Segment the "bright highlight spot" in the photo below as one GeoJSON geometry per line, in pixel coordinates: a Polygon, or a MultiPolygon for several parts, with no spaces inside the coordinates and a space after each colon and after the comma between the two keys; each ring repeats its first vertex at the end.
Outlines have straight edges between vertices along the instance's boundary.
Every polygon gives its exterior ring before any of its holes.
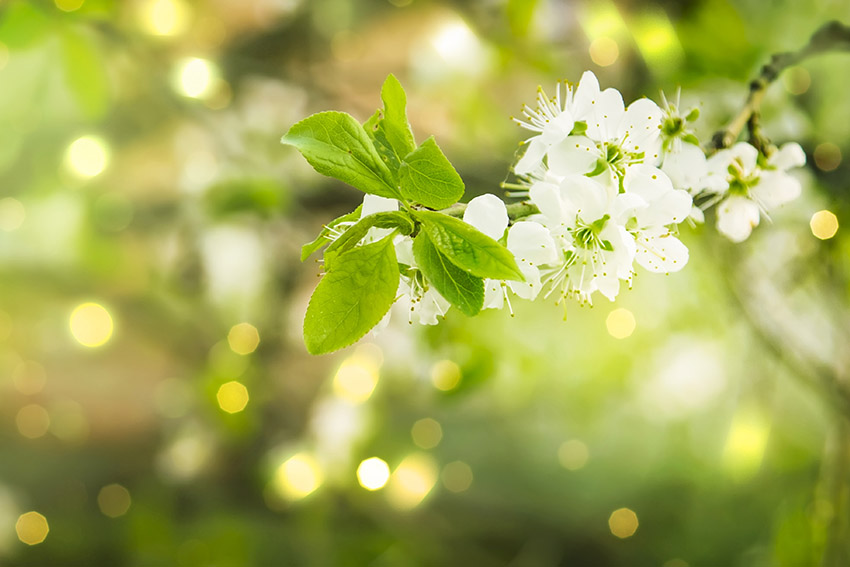
{"type": "Polygon", "coordinates": [[[20,541],[28,545],[34,545],[42,543],[46,538],[49,531],[49,526],[45,517],[41,514],[34,511],[30,511],[19,516],[16,525],[16,529],[17,535],[20,541]]]}
{"type": "Polygon", "coordinates": [[[767,443],[769,432],[769,426],[759,416],[752,412],[744,411],[734,417],[724,449],[723,458],[724,463],[732,474],[739,477],[748,477],[758,469],[762,461],[767,443]]]}
{"type": "Polygon", "coordinates": [[[101,305],[94,303],[84,303],[75,308],[70,317],[70,329],[73,336],[82,346],[95,347],[103,345],[111,338],[113,331],[113,321],[108,311],[101,305]]]}
{"type": "Polygon", "coordinates": [[[666,13],[661,8],[644,12],[633,26],[633,37],[644,59],[651,69],[658,71],[668,70],[679,65],[684,58],[684,53],[675,30],[666,13]]]}
{"type": "Polygon", "coordinates": [[[236,325],[231,328],[228,334],[227,340],[230,347],[235,353],[242,355],[246,355],[255,351],[260,341],[260,337],[257,328],[247,322],[243,322],[236,325]]]}
{"type": "Polygon", "coordinates": [[[449,391],[457,387],[461,380],[462,376],[460,368],[456,363],[450,360],[442,360],[437,362],[432,366],[430,374],[431,380],[434,387],[442,391],[449,391]]]}
{"type": "Polygon", "coordinates": [[[621,508],[613,512],[610,516],[608,522],[609,528],[612,534],[620,538],[627,538],[633,535],[637,529],[639,524],[637,516],[634,511],[627,508],[621,508]]]}
{"type": "Polygon", "coordinates": [[[186,30],[189,19],[189,10],[184,2],[172,0],[152,0],[142,4],[140,18],[146,31],[154,35],[167,36],[174,36],[186,30]]]}
{"type": "Polygon", "coordinates": [[[558,459],[561,465],[567,470],[574,471],[581,469],[586,465],[589,457],[589,452],[585,443],[577,439],[572,439],[561,444],[558,450],[558,459]]]}
{"type": "Polygon", "coordinates": [[[438,421],[429,418],[424,418],[415,422],[411,430],[411,437],[416,445],[423,449],[431,449],[437,446],[440,442],[443,436],[442,429],[438,421]]]}
{"type": "Polygon", "coordinates": [[[189,98],[203,98],[211,93],[214,82],[215,74],[215,69],[212,63],[206,60],[198,58],[192,58],[185,61],[180,67],[178,73],[178,82],[180,91],[189,98]]]}
{"type": "Polygon", "coordinates": [[[456,493],[465,491],[470,487],[473,480],[473,473],[471,468],[464,461],[454,461],[446,465],[443,469],[441,476],[442,484],[450,491],[456,493]]]}
{"type": "Polygon", "coordinates": [[[840,148],[836,144],[829,142],[824,142],[815,147],[813,154],[816,166],[823,171],[832,171],[838,168],[842,160],[842,156],[840,148]]]}
{"type": "Polygon", "coordinates": [[[391,504],[395,507],[402,510],[412,509],[422,502],[431,491],[436,483],[438,474],[437,466],[433,458],[425,454],[414,454],[405,458],[392,474],[387,489],[387,496],[391,504]]]}
{"type": "Polygon", "coordinates": [[[83,4],[85,0],[54,0],[56,7],[61,10],[67,12],[72,12],[78,10],[83,4]]]}
{"type": "Polygon", "coordinates": [[[16,415],[16,425],[20,434],[25,437],[30,439],[34,439],[42,437],[46,434],[50,426],[50,416],[45,408],[37,404],[31,404],[21,408],[16,415]]]}
{"type": "Polygon", "coordinates": [[[609,334],[613,337],[619,339],[623,339],[631,336],[635,329],[636,323],[634,316],[630,311],[624,308],[619,308],[611,311],[606,320],[606,326],[609,334]]]}
{"type": "Polygon", "coordinates": [[[231,414],[243,411],[247,405],[249,400],[249,393],[246,387],[241,383],[237,381],[231,381],[221,385],[216,395],[219,406],[224,411],[231,414]]]}
{"type": "Polygon", "coordinates": [[[591,58],[594,63],[600,66],[608,66],[616,62],[619,56],[619,49],[616,40],[603,36],[597,38],[592,41],[589,47],[589,53],[591,58]]]}
{"type": "Polygon", "coordinates": [[[323,480],[323,474],[316,460],[310,455],[306,453],[298,453],[280,465],[274,474],[274,487],[280,495],[290,500],[299,500],[309,495],[319,488],[323,480]]]}
{"type": "Polygon", "coordinates": [[[109,157],[109,151],[104,141],[97,137],[93,136],[84,136],[72,142],[67,151],[66,156],[66,160],[69,167],[76,175],[85,178],[95,177],[104,171],[107,165],[109,157]]]}
{"type": "Polygon", "coordinates": [[[357,476],[359,484],[364,488],[368,490],[373,491],[383,488],[386,484],[390,477],[390,469],[386,462],[377,457],[372,457],[361,462],[357,470],[357,476]]]}
{"type": "Polygon", "coordinates": [[[111,518],[117,518],[127,513],[131,505],[131,497],[129,491],[124,487],[119,484],[110,484],[102,488],[99,492],[97,499],[98,505],[102,513],[111,518]]]}
{"type": "Polygon", "coordinates": [[[11,197],[0,199],[0,230],[7,232],[11,232],[18,229],[23,223],[26,217],[26,212],[22,203],[16,199],[11,197]]]}
{"type": "Polygon", "coordinates": [[[359,348],[351,356],[344,360],[334,377],[333,386],[334,394],[352,403],[362,403],[370,398],[379,380],[379,371],[382,360],[382,355],[380,349],[373,345],[363,345],[359,348]]]}
{"type": "Polygon", "coordinates": [[[813,214],[810,221],[810,228],[813,235],[822,240],[826,240],[831,238],[836,234],[839,227],[838,219],[835,214],[828,210],[822,210],[813,214]]]}

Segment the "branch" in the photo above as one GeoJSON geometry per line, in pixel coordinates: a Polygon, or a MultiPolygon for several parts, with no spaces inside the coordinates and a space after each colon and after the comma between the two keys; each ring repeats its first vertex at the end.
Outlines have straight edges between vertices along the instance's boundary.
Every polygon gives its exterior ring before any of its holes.
{"type": "Polygon", "coordinates": [[[758,77],[750,83],[748,96],[744,106],[725,128],[718,131],[714,134],[708,148],[710,152],[729,147],[737,140],[745,126],[749,126],[750,136],[753,144],[762,152],[769,143],[761,134],[759,126],[759,112],[761,103],[769,86],[784,70],[813,56],[832,51],[850,51],[850,27],[837,21],[826,23],[813,34],[808,44],[798,51],[774,54],[768,63],[763,66],[758,77]]]}
{"type": "MultiPolygon", "coordinates": [[[[527,201],[512,203],[506,205],[509,219],[513,221],[536,214],[540,212],[537,206],[527,201]]],[[[466,210],[467,204],[463,203],[456,203],[450,207],[439,211],[438,212],[454,217],[461,218],[466,210]]]]}

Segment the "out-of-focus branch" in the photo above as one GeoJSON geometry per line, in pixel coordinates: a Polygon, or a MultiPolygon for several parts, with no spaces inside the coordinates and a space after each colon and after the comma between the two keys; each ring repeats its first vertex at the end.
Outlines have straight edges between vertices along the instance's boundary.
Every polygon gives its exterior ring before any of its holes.
{"type": "Polygon", "coordinates": [[[813,34],[808,44],[798,51],[774,54],[768,63],[762,67],[758,77],[750,83],[749,92],[744,107],[725,127],[714,134],[707,150],[714,151],[729,147],[737,140],[746,125],[748,126],[752,143],[762,151],[769,143],[761,134],[759,127],[759,109],[768,87],[786,69],[818,54],[834,51],[850,51],[850,27],[837,21],[831,21],[820,28],[813,34]]]}

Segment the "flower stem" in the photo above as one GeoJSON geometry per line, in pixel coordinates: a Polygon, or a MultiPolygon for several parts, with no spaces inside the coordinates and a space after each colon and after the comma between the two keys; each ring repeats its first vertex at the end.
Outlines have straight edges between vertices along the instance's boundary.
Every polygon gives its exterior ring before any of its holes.
{"type": "Polygon", "coordinates": [[[731,146],[739,137],[745,126],[749,126],[749,130],[752,143],[762,151],[769,145],[769,141],[762,135],[759,126],[759,109],[767,89],[784,70],[813,56],[830,51],[850,51],[850,27],[837,21],[831,21],[820,27],[812,36],[808,44],[798,51],[774,54],[768,63],[763,66],[758,76],[750,83],[748,95],[744,106],[725,128],[718,131],[714,134],[708,148],[709,153],[731,146]]]}
{"type": "MultiPolygon", "coordinates": [[[[515,221],[520,219],[540,212],[537,206],[527,201],[512,203],[506,205],[508,216],[510,220],[515,221]]],[[[457,203],[449,207],[438,212],[454,217],[461,218],[466,210],[467,204],[463,203],[457,203]]]]}

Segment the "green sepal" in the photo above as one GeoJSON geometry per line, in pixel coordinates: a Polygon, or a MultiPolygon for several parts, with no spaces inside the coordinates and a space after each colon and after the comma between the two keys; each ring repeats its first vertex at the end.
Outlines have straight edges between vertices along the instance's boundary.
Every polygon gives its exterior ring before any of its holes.
{"type": "Polygon", "coordinates": [[[333,265],[318,284],[309,302],[303,326],[304,339],[308,352],[315,355],[329,353],[350,345],[361,338],[381,321],[395,301],[400,276],[391,235],[376,242],[351,249],[339,255],[333,265]]]}
{"type": "Polygon", "coordinates": [[[461,269],[446,258],[432,243],[426,232],[422,231],[418,234],[413,242],[413,252],[419,268],[430,283],[448,301],[466,315],[473,316],[479,313],[483,307],[484,295],[484,285],[483,280],[461,269]]]}
{"type": "Polygon", "coordinates": [[[496,241],[459,219],[437,212],[421,210],[414,212],[415,217],[422,223],[422,227],[435,247],[453,263],[463,270],[477,277],[503,280],[524,281],[524,276],[520,271],[511,252],[496,241]]]}

